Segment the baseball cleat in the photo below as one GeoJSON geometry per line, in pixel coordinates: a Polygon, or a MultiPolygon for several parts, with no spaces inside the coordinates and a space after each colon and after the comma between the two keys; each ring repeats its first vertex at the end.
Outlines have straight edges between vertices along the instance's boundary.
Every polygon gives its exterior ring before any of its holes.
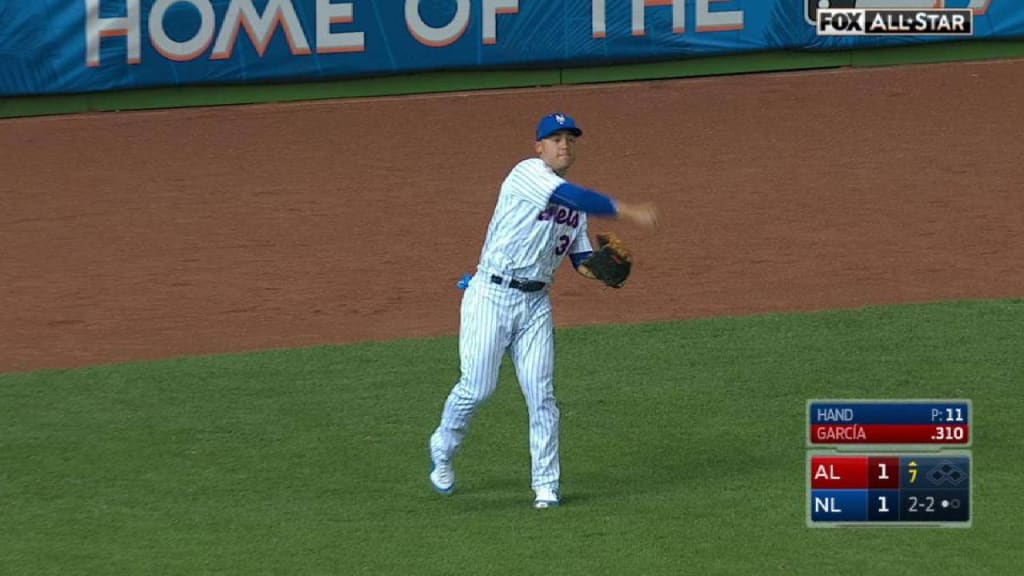
{"type": "Polygon", "coordinates": [[[432,460],[432,465],[429,477],[432,485],[435,491],[443,495],[449,495],[453,493],[455,480],[454,471],[450,463],[439,462],[432,460]]]}
{"type": "Polygon", "coordinates": [[[557,491],[549,488],[536,489],[536,498],[533,505],[535,509],[544,509],[553,508],[559,506],[559,495],[557,491]]]}

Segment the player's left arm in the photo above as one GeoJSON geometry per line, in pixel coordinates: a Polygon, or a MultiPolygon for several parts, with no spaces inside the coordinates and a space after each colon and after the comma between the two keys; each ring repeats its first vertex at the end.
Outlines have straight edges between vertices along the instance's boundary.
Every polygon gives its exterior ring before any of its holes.
{"type": "Polygon", "coordinates": [[[594,280],[598,280],[598,279],[587,266],[583,264],[592,254],[592,252],[585,252],[578,254],[571,254],[572,261],[576,271],[578,273],[586,278],[594,280]]]}
{"type": "Polygon", "coordinates": [[[581,226],[578,234],[570,247],[569,253],[571,262],[575,270],[581,275],[587,278],[596,280],[597,278],[584,263],[593,253],[593,247],[589,238],[587,220],[585,216],[581,219],[581,226]]]}

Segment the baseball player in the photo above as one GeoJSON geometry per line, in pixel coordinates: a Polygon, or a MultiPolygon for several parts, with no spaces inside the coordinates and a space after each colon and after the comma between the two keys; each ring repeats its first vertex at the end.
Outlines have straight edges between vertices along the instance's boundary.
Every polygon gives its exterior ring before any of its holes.
{"type": "Polygon", "coordinates": [[[535,157],[518,162],[503,181],[475,274],[468,279],[461,306],[460,348],[461,376],[444,403],[440,424],[430,437],[429,448],[432,464],[429,478],[437,493],[452,494],[456,482],[452,461],[461,445],[475,411],[491,396],[497,386],[500,363],[506,351],[510,354],[528,409],[534,507],[540,509],[559,505],[559,412],[553,388],[554,348],[554,328],[549,291],[556,270],[567,254],[577,271],[588,278],[597,278],[582,263],[594,252],[587,231],[587,215],[623,219],[647,227],[654,227],[657,215],[651,204],[628,204],[564,180],[576,157],[576,139],[583,134],[572,117],[557,112],[543,117],[536,127],[535,157]]]}

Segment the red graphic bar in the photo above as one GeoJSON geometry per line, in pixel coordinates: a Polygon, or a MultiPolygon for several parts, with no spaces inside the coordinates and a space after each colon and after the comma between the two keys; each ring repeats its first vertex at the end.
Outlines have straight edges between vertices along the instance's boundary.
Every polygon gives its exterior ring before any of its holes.
{"type": "Polygon", "coordinates": [[[953,445],[968,444],[970,439],[970,425],[887,425],[825,424],[827,425],[811,425],[811,444],[922,444],[953,445]]]}
{"type": "Polygon", "coordinates": [[[869,484],[868,471],[869,458],[864,456],[812,456],[811,463],[811,489],[867,489],[869,484]]]}

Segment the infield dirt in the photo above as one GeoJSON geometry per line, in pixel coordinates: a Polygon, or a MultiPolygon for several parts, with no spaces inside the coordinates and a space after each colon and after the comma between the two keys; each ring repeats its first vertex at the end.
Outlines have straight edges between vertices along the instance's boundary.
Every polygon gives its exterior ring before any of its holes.
{"type": "Polygon", "coordinates": [[[571,326],[973,298],[1024,296],[1024,165],[1020,141],[1024,120],[1024,60],[742,76],[410,97],[13,119],[0,122],[0,247],[0,373],[167,357],[452,334],[458,331],[459,277],[473,270],[501,180],[514,163],[532,153],[532,130],[538,117],[557,109],[574,115],[585,132],[572,180],[628,200],[654,200],[660,208],[660,229],[650,232],[612,221],[592,220],[591,233],[615,230],[632,248],[638,262],[628,288],[616,292],[563,270],[553,288],[557,326],[571,326]]]}

